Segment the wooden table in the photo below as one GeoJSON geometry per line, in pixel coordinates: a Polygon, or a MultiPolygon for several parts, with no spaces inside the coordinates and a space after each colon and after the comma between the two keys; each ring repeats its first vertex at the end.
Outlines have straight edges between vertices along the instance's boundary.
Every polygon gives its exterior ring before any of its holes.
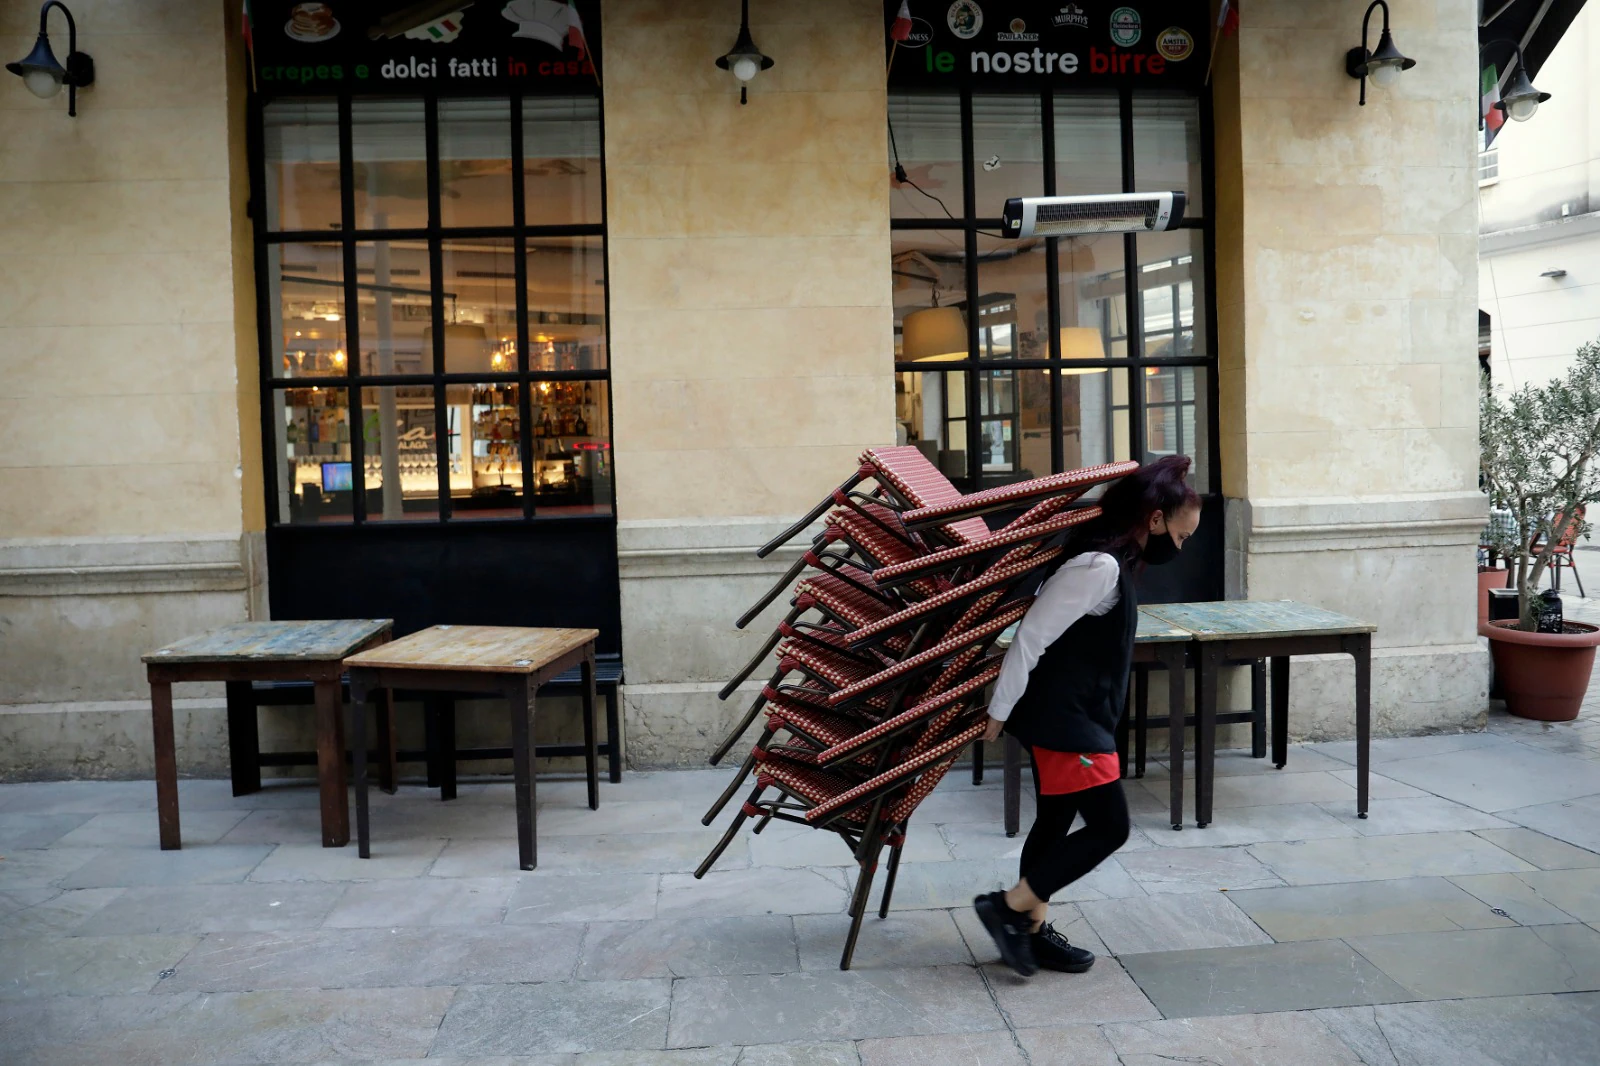
{"type": "MultiPolygon", "coordinates": [[[[1171,751],[1176,753],[1170,778],[1171,815],[1174,829],[1182,828],[1182,803],[1185,696],[1184,674],[1191,637],[1189,632],[1174,626],[1140,608],[1132,662],[1136,664],[1153,664],[1163,666],[1168,672],[1169,713],[1168,718],[1171,751]]],[[[1007,837],[1015,837],[1020,829],[1021,745],[1008,733],[1004,749],[1004,824],[1007,837]]],[[[1126,758],[1127,718],[1125,713],[1119,728],[1119,756],[1126,758]]],[[[1143,746],[1142,733],[1137,742],[1143,746]]]]}
{"type": "MultiPolygon", "coordinates": [[[[587,629],[438,625],[346,659],[353,702],[358,703],[395,688],[505,695],[510,711],[520,867],[526,871],[536,868],[532,726],[537,688],[574,666],[581,668],[588,799],[591,810],[599,807],[595,707],[595,643],[599,631],[587,629]]],[[[358,845],[360,858],[370,857],[367,781],[363,724],[356,725],[355,770],[358,845]]]]}
{"type": "Polygon", "coordinates": [[[1371,635],[1377,628],[1370,623],[1294,601],[1250,601],[1246,600],[1151,605],[1148,612],[1193,636],[1198,676],[1196,756],[1195,763],[1197,824],[1204,828],[1212,819],[1218,679],[1222,668],[1229,662],[1267,658],[1271,663],[1271,743],[1273,763],[1281,769],[1287,761],[1289,682],[1289,659],[1294,655],[1343,653],[1351,655],[1355,663],[1355,722],[1357,745],[1357,814],[1364,819],[1368,812],[1371,674],[1371,635]]]}
{"type": "Polygon", "coordinates": [[[336,848],[349,842],[349,826],[340,684],[344,657],[389,641],[393,622],[387,619],[362,620],[241,622],[175,643],[143,656],[151,691],[160,845],[163,850],[181,849],[174,729],[172,711],[172,684],[183,682],[220,681],[226,682],[230,752],[235,796],[260,788],[257,730],[254,703],[249,697],[250,684],[258,680],[312,681],[315,695],[318,770],[323,845],[336,848]]]}

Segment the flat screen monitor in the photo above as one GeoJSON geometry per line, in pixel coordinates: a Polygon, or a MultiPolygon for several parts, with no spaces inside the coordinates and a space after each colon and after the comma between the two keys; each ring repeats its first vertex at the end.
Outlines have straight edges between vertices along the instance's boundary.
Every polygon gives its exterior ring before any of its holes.
{"type": "Polygon", "coordinates": [[[352,491],[353,485],[351,462],[325,462],[321,464],[323,493],[328,493],[340,491],[352,491]]]}

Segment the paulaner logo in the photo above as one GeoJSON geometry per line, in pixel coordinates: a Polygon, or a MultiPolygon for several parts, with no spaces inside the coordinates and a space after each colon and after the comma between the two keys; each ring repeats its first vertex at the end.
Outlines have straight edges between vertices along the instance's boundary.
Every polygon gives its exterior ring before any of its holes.
{"type": "Polygon", "coordinates": [[[1009,25],[1009,32],[1003,31],[996,34],[997,41],[1004,43],[1022,43],[1038,41],[1040,35],[1036,32],[1027,32],[1026,22],[1020,18],[1013,18],[1009,25]]]}

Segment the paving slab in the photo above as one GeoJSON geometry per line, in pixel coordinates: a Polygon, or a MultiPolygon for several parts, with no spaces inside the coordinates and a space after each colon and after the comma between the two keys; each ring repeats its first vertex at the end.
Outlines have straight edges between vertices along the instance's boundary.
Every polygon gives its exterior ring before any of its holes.
{"type": "Polygon", "coordinates": [[[283,991],[166,996],[71,997],[0,1005],[0,1045],[31,1066],[81,1066],[102,1063],[124,1066],[215,1066],[219,1063],[246,1064],[417,1058],[425,1055],[454,992],[450,988],[283,991]]]}
{"type": "Polygon", "coordinates": [[[1510,823],[1478,809],[1435,796],[1402,799],[1374,798],[1371,802],[1368,819],[1359,818],[1353,804],[1323,804],[1321,809],[1362,836],[1399,835],[1438,832],[1515,828],[1510,823]]]}
{"type": "MultiPolygon", "coordinates": [[[[714,842],[705,831],[609,834],[592,837],[564,836],[541,838],[538,843],[539,868],[551,870],[609,870],[621,873],[688,873],[696,869],[714,842]]],[[[717,860],[716,870],[733,870],[750,866],[751,837],[741,833],[717,860]]],[[[477,842],[453,840],[433,872],[439,876],[444,858],[454,855],[459,845],[477,842]]],[[[834,846],[848,858],[848,850],[835,837],[834,846]]]]}
{"type": "Polygon", "coordinates": [[[189,991],[239,991],[278,988],[410,987],[498,982],[529,982],[571,977],[583,928],[575,926],[459,927],[446,929],[348,930],[208,934],[157,990],[166,993],[189,991]]]}
{"type": "MultiPolygon", "coordinates": [[[[71,890],[50,888],[0,890],[0,938],[31,937],[49,935],[61,935],[75,931],[89,918],[127,890],[118,888],[71,890]]],[[[105,932],[131,933],[156,931],[138,929],[119,928],[105,932]]]]}
{"type": "Polygon", "coordinates": [[[504,921],[509,924],[644,920],[655,917],[659,875],[652,874],[552,873],[533,871],[520,876],[508,904],[504,921]]]}
{"type": "Polygon", "coordinates": [[[962,1066],[1027,1066],[1030,1062],[1009,1032],[985,1032],[867,1039],[859,1043],[860,1066],[928,1066],[935,1063],[958,1063],[962,1066]]]}
{"type": "MultiPolygon", "coordinates": [[[[1352,785],[1339,780],[1332,771],[1293,772],[1286,769],[1277,773],[1217,778],[1214,783],[1213,802],[1216,809],[1295,803],[1339,802],[1354,805],[1356,793],[1352,785]]],[[[1148,777],[1140,780],[1140,787],[1155,798],[1165,801],[1169,799],[1168,782],[1164,776],[1159,780],[1148,777]]],[[[1216,821],[1225,821],[1227,816],[1219,813],[1216,821]]]]}
{"type": "MultiPolygon", "coordinates": [[[[1600,794],[1572,800],[1539,804],[1497,812],[1504,819],[1592,852],[1600,852],[1600,794]]],[[[1594,764],[1599,773],[1600,764],[1594,764]]]]}
{"type": "Polygon", "coordinates": [[[1468,832],[1437,833],[1321,840],[1293,844],[1281,842],[1252,845],[1247,850],[1289,884],[1308,884],[1365,881],[1421,876],[1443,876],[1532,870],[1532,865],[1468,832]]]}
{"type": "Polygon", "coordinates": [[[666,1040],[672,982],[665,980],[639,980],[480,985],[459,988],[434,1041],[428,1057],[518,1055],[560,1052],[607,1051],[662,1048],[666,1040]]]}
{"type": "Polygon", "coordinates": [[[155,848],[98,848],[93,858],[62,878],[61,885],[68,888],[170,886],[240,882],[258,868],[274,849],[269,846],[216,845],[185,846],[182,850],[162,851],[155,848]]]}
{"type": "Polygon", "coordinates": [[[857,1066],[860,1061],[856,1044],[846,1041],[751,1045],[742,1048],[736,1066],[857,1066]]]}
{"type": "Polygon", "coordinates": [[[1239,847],[1211,847],[1207,848],[1164,848],[1123,856],[1119,861],[1133,879],[1148,893],[1200,893],[1281,885],[1284,881],[1246,849],[1239,847]]]}
{"type": "Polygon", "coordinates": [[[1582,922],[1600,922],[1600,869],[1575,869],[1573,870],[1543,871],[1518,875],[1519,879],[1526,884],[1544,900],[1582,922]]]}
{"type": "Polygon", "coordinates": [[[1174,1062],[1204,1063],[1208,1066],[1282,1066],[1286,1063],[1314,1064],[1318,1066],[1362,1066],[1362,1060],[1321,1021],[1309,1013],[1271,1013],[1267,1014],[1188,1018],[1107,1025],[1103,1030],[1123,1066],[1162,1066],[1174,1062]]]}
{"type": "Polygon", "coordinates": [[[1600,990],[1600,932],[1580,924],[1515,928],[1483,929],[1353,938],[1348,943],[1364,957],[1413,994],[1407,998],[1427,1000],[1600,990]]]}
{"type": "MultiPolygon", "coordinates": [[[[1071,944],[1085,948],[1099,957],[1111,954],[1079,909],[1082,904],[1051,902],[1047,917],[1057,932],[1066,937],[1071,944]]],[[[992,938],[976,915],[969,902],[968,906],[956,908],[950,911],[971,955],[981,964],[998,963],[999,954],[992,938]]]]}
{"type": "MultiPolygon", "coordinates": [[[[315,810],[320,808],[320,794],[315,776],[264,781],[261,790],[241,796],[233,796],[231,779],[180,779],[178,785],[181,811],[185,814],[192,810],[228,810],[249,811],[259,809],[276,809],[297,807],[315,810]]],[[[386,793],[375,792],[372,799],[373,804],[392,800],[386,793]]]]}
{"type": "MultiPolygon", "coordinates": [[[[1370,757],[1374,768],[1379,769],[1395,761],[1491,746],[1511,742],[1509,738],[1492,732],[1480,731],[1465,733],[1437,734],[1409,737],[1375,738],[1370,741],[1370,757]]],[[[1355,740],[1312,743],[1304,747],[1308,750],[1353,766],[1357,762],[1355,740]]],[[[1291,762],[1295,750],[1291,747],[1291,762]]]]}
{"type": "MultiPolygon", "coordinates": [[[[873,906],[864,919],[851,966],[854,970],[969,965],[974,961],[949,910],[891,910],[887,919],[879,919],[873,906]]],[[[830,915],[802,915],[794,918],[802,970],[837,970],[850,923],[848,914],[830,915]]]]}
{"type": "Polygon", "coordinates": [[[1271,943],[1273,939],[1231,901],[1231,894],[1219,892],[1196,894],[1163,894],[1131,899],[1082,902],[1078,907],[1110,951],[1117,955],[1147,952],[1271,943]]]}
{"type": "Polygon", "coordinates": [[[766,976],[689,978],[674,983],[670,1046],[685,1046],[860,1038],[1004,1030],[1004,1023],[973,967],[808,972],[766,976]]]}
{"type": "Polygon", "coordinates": [[[1381,1005],[1316,1011],[1314,1015],[1370,1066],[1568,1066],[1594,1061],[1596,1047],[1600,1047],[1600,994],[1584,993],[1381,1005]]]}
{"type": "Polygon", "coordinates": [[[1600,765],[1570,756],[1554,754],[1514,742],[1399,761],[1385,766],[1384,775],[1444,797],[1486,811],[1494,812],[1600,794],[1600,765]]]}
{"type": "MultiPolygon", "coordinates": [[[[1315,745],[1293,744],[1289,746],[1287,763],[1281,770],[1268,758],[1257,759],[1251,755],[1248,749],[1230,749],[1218,751],[1214,760],[1216,778],[1239,776],[1271,776],[1283,774],[1344,769],[1354,764],[1353,742],[1351,742],[1352,755],[1348,761],[1325,754],[1315,745]]],[[[1165,782],[1170,769],[1170,761],[1164,756],[1147,764],[1146,780],[1155,779],[1165,782]]],[[[1192,769],[1192,752],[1186,762],[1186,772],[1192,769]]]]}
{"type": "Polygon", "coordinates": [[[487,878],[421,878],[367,882],[349,885],[326,918],[327,928],[390,928],[498,924],[503,920],[511,898],[520,881],[514,876],[487,878]]]}
{"type": "Polygon", "coordinates": [[[1168,1018],[1263,1013],[1408,1000],[1418,998],[1342,942],[1329,940],[1129,955],[1121,960],[1149,1000],[1168,1018]]]}
{"type": "Polygon", "coordinates": [[[0,812],[0,853],[18,849],[36,849],[48,847],[95,816],[84,813],[41,814],[33,813],[5,814],[0,812]]]}
{"type": "Polygon", "coordinates": [[[584,938],[577,975],[584,980],[623,980],[644,978],[708,976],[791,972],[799,968],[793,919],[783,915],[710,918],[667,919],[633,922],[597,922],[590,925],[584,938]]]}
{"type": "MultiPolygon", "coordinates": [[[[441,839],[401,838],[372,842],[370,859],[360,859],[354,841],[342,848],[325,848],[315,844],[282,844],[271,849],[271,853],[250,875],[250,880],[258,882],[307,881],[360,881],[391,878],[413,878],[425,873],[438,856],[447,841],[441,839]]],[[[515,843],[506,844],[508,857],[503,873],[514,873],[518,870],[515,843]]]]}
{"type": "Polygon", "coordinates": [[[999,962],[986,963],[982,969],[996,1002],[1012,1025],[1019,1029],[1077,1023],[1153,1019],[1162,1016],[1116,958],[1104,955],[1097,958],[1092,968],[1084,974],[1066,974],[1042,971],[1031,978],[1022,978],[999,962]]]}
{"type": "Polygon", "coordinates": [[[1101,1027],[1092,1023],[1019,1029],[1015,1036],[1032,1063],[1053,1066],[1123,1066],[1101,1027]]]}
{"type": "Polygon", "coordinates": [[[71,874],[98,856],[100,849],[69,848],[23,849],[18,848],[0,855],[0,891],[35,888],[57,887],[71,874]]]}
{"type": "MultiPolygon", "coordinates": [[[[587,837],[610,833],[680,832],[697,823],[703,811],[691,809],[681,801],[661,798],[628,802],[603,802],[597,810],[591,810],[580,803],[561,807],[545,806],[540,808],[538,816],[538,831],[541,836],[577,835],[587,837]]],[[[512,796],[508,794],[501,809],[514,811],[512,796]]]]}
{"type": "MultiPolygon", "coordinates": [[[[91,847],[143,847],[159,849],[159,821],[148,811],[129,812],[109,812],[92,815],[84,824],[62,837],[57,843],[62,846],[91,847]]],[[[218,843],[239,823],[246,818],[249,812],[237,811],[198,810],[180,812],[184,847],[218,843]]],[[[319,837],[320,828],[314,832],[319,837]]]]}
{"type": "Polygon", "coordinates": [[[3,942],[4,967],[0,969],[0,999],[36,999],[57,996],[106,996],[147,992],[159,982],[161,972],[177,964],[198,943],[195,936],[122,936],[88,937],[9,938],[3,942]]]}
{"type": "Polygon", "coordinates": [[[1279,942],[1319,940],[1353,936],[1511,926],[1516,923],[1510,918],[1493,914],[1491,906],[1443,877],[1422,877],[1347,883],[1283,887],[1227,893],[1230,901],[1279,942]]]}
{"type": "MultiPolygon", "coordinates": [[[[242,815],[220,840],[227,844],[307,844],[319,842],[321,838],[320,810],[315,807],[288,807],[242,811],[196,812],[202,814],[242,815]]],[[[392,840],[398,835],[414,835],[389,832],[382,835],[383,839],[392,840]]],[[[187,843],[187,820],[185,820],[185,843],[187,843]]]]}
{"type": "Polygon", "coordinates": [[[153,813],[156,807],[156,789],[153,781],[54,781],[0,785],[0,810],[7,814],[42,813],[56,814],[146,810],[153,813]]]}
{"type": "Polygon", "coordinates": [[[1542,869],[1550,870],[1600,867],[1600,854],[1556,839],[1529,828],[1478,830],[1476,835],[1542,869]]]}
{"type": "Polygon", "coordinates": [[[117,933],[162,933],[263,932],[300,929],[307,930],[319,927],[345,891],[344,885],[315,883],[260,884],[247,882],[221,885],[130,888],[116,891],[117,895],[77,927],[76,932],[82,935],[107,935],[117,933]]]}
{"type": "Polygon", "coordinates": [[[1283,840],[1305,840],[1355,836],[1357,832],[1328,811],[1312,803],[1286,803],[1282,804],[1231,808],[1225,816],[1220,816],[1201,830],[1192,825],[1181,831],[1172,831],[1168,809],[1134,815],[1135,826],[1144,830],[1154,846],[1164,848],[1195,848],[1229,846],[1283,840]]]}
{"type": "Polygon", "coordinates": [[[1485,874],[1453,877],[1451,881],[1492,908],[1505,913],[1510,919],[1523,926],[1572,923],[1579,918],[1556,906],[1521,878],[1532,875],[1503,874],[1485,874]]]}
{"type": "MultiPolygon", "coordinates": [[[[947,789],[939,788],[918,806],[915,821],[921,824],[946,824],[976,822],[997,826],[1003,825],[1004,806],[1003,791],[997,787],[973,790],[947,789]]],[[[1029,774],[1024,771],[1020,801],[1021,821],[1024,826],[1031,824],[1034,815],[1035,803],[1029,774]]]]}
{"type": "MultiPolygon", "coordinates": [[[[825,866],[854,867],[856,863],[850,847],[837,834],[804,826],[787,825],[773,822],[759,835],[746,836],[751,861],[753,865],[785,867],[825,866]]],[[[935,862],[949,860],[952,856],[936,824],[915,822],[909,831],[901,862],[935,862]]],[[[710,850],[710,844],[702,834],[701,857],[710,850]]],[[[719,858],[716,869],[727,869],[723,858],[719,858]]]]}
{"type": "MultiPolygon", "coordinates": [[[[1432,794],[1425,789],[1406,784],[1392,777],[1374,771],[1369,774],[1369,800],[1415,799],[1428,797],[1432,794]]],[[[1355,769],[1329,771],[1331,776],[1354,789],[1358,780],[1355,769]]]]}
{"type": "MultiPolygon", "coordinates": [[[[793,870],[768,867],[756,867],[747,870],[713,871],[699,880],[688,874],[662,874],[657,912],[660,917],[710,917],[738,915],[832,913],[842,912],[847,904],[845,882],[841,871],[813,868],[793,870]]],[[[850,884],[854,885],[853,869],[850,884]]]]}

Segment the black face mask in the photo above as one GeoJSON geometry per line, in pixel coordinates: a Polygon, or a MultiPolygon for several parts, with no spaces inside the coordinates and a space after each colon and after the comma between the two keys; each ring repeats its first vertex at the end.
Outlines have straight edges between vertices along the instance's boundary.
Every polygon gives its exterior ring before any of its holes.
{"type": "Polygon", "coordinates": [[[1159,534],[1150,533],[1139,555],[1144,563],[1151,566],[1160,566],[1176,558],[1181,549],[1170,532],[1159,534]]]}

